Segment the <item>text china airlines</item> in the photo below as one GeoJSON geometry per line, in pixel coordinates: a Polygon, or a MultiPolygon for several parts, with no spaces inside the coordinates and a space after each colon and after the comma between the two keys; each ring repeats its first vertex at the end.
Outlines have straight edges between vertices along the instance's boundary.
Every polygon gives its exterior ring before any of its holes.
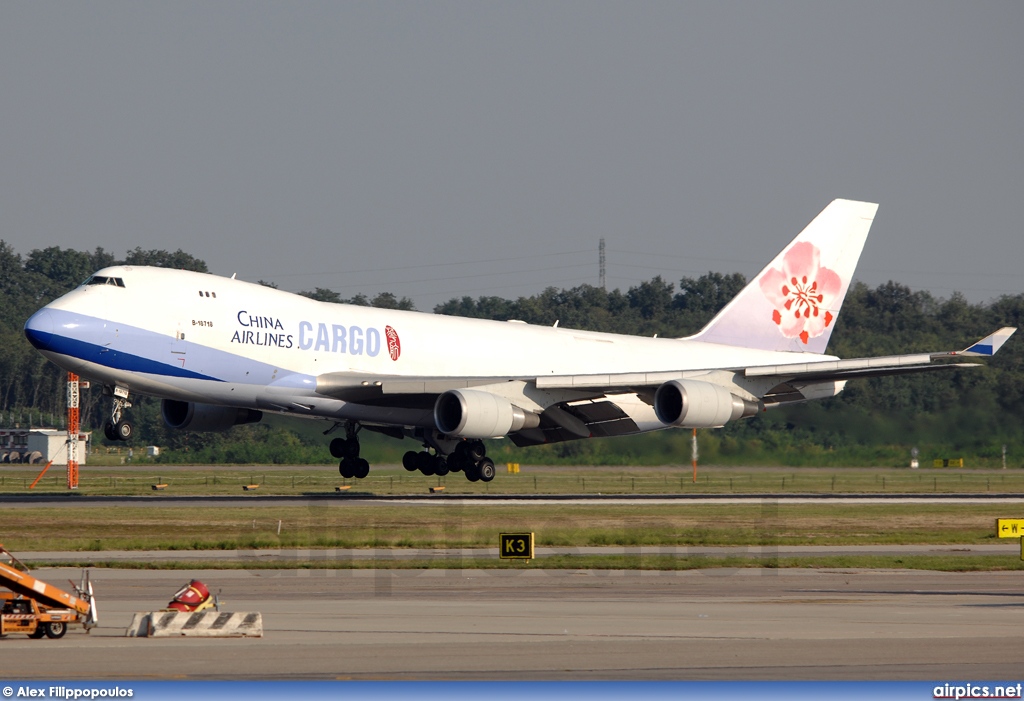
{"type": "Polygon", "coordinates": [[[382,341],[386,341],[387,350],[393,361],[397,360],[402,350],[397,332],[390,326],[386,326],[383,332],[376,328],[370,327],[365,329],[361,326],[319,323],[299,321],[297,334],[288,333],[280,319],[274,317],[254,315],[243,309],[237,315],[237,323],[244,328],[234,331],[231,343],[329,352],[343,354],[377,356],[382,348],[382,341]]]}

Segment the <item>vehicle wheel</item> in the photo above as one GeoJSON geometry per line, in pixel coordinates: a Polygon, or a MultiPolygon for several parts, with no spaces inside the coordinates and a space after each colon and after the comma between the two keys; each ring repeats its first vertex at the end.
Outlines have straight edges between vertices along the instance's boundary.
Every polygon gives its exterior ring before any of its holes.
{"type": "Polygon", "coordinates": [[[427,451],[422,451],[417,454],[417,469],[423,474],[429,476],[434,474],[434,466],[433,457],[427,451]]]}
{"type": "Polygon", "coordinates": [[[344,457],[343,447],[344,449],[344,439],[336,438],[330,442],[329,447],[330,454],[337,459],[344,457]]]}
{"type": "Polygon", "coordinates": [[[477,465],[472,463],[464,468],[464,473],[467,479],[471,482],[478,482],[481,477],[479,469],[477,465]]]}
{"type": "Polygon", "coordinates": [[[446,460],[441,456],[439,455],[434,457],[434,475],[443,476],[448,474],[450,470],[446,460]]]}
{"type": "Polygon", "coordinates": [[[477,470],[480,475],[480,479],[485,482],[489,482],[495,478],[496,471],[493,461],[488,458],[485,458],[477,464],[477,470]]]}
{"type": "Polygon", "coordinates": [[[117,433],[116,433],[114,424],[109,420],[104,423],[104,434],[107,439],[113,441],[119,440],[117,433]]]}
{"type": "Polygon", "coordinates": [[[127,441],[132,438],[134,431],[133,425],[127,421],[121,421],[114,427],[118,440],[127,441]]]}
{"type": "Polygon", "coordinates": [[[355,477],[354,476],[353,466],[351,461],[347,459],[341,459],[339,466],[339,472],[342,477],[347,479],[355,477]]]}
{"type": "Polygon", "coordinates": [[[418,458],[418,453],[414,451],[407,451],[403,456],[402,462],[405,469],[410,472],[418,470],[418,466],[417,462],[418,458]]]}
{"type": "Polygon", "coordinates": [[[64,636],[67,630],[67,625],[63,622],[51,622],[46,624],[45,625],[45,635],[51,639],[58,639],[64,636]]]}
{"type": "Polygon", "coordinates": [[[353,473],[355,478],[362,479],[368,476],[370,469],[369,462],[361,458],[357,458],[352,461],[354,465],[353,473]]]}
{"type": "Polygon", "coordinates": [[[46,633],[45,629],[43,624],[39,624],[33,633],[29,634],[28,637],[32,639],[41,639],[46,633]]]}

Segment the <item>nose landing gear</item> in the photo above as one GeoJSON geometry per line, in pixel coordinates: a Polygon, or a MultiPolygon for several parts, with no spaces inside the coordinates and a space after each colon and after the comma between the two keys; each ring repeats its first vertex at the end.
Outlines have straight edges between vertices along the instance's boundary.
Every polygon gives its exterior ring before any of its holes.
{"type": "Polygon", "coordinates": [[[104,435],[108,440],[117,441],[128,441],[134,435],[134,428],[132,423],[123,418],[123,411],[132,406],[129,400],[129,391],[120,387],[116,387],[112,390],[114,395],[110,418],[104,423],[104,435]]]}

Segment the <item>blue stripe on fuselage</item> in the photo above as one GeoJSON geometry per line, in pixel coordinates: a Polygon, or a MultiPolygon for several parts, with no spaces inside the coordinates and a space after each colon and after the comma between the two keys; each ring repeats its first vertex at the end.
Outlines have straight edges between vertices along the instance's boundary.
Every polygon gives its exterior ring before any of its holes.
{"type": "Polygon", "coordinates": [[[191,342],[177,345],[183,352],[179,355],[173,350],[177,344],[171,336],[128,325],[64,310],[47,307],[33,315],[25,325],[25,335],[36,348],[114,369],[168,377],[198,379],[221,382],[296,388],[305,390],[315,387],[315,378],[245,356],[191,342]],[[179,365],[183,358],[191,370],[179,365]]]}
{"type": "Polygon", "coordinates": [[[110,368],[124,371],[183,378],[222,381],[221,379],[136,355],[51,333],[47,333],[31,329],[26,329],[26,336],[36,348],[83,360],[110,368]]]}

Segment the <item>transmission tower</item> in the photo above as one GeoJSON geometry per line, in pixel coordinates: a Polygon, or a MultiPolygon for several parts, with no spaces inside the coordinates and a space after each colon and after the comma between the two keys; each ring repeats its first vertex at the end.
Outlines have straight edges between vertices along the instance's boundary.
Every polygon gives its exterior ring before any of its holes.
{"type": "Polygon", "coordinates": [[[599,284],[602,290],[606,290],[606,273],[605,242],[605,238],[600,238],[599,243],[599,284]]]}

